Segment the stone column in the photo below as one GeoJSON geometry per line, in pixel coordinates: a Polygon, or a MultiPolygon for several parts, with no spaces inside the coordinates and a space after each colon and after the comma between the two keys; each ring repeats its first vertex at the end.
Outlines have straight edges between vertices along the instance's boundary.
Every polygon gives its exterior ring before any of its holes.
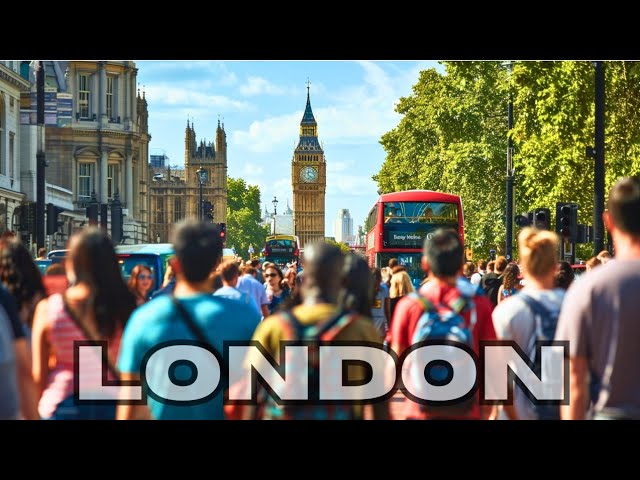
{"type": "Polygon", "coordinates": [[[125,166],[125,197],[126,207],[129,213],[129,217],[132,217],[134,212],[133,205],[133,175],[132,154],[130,153],[126,155],[125,166]]]}
{"type": "Polygon", "coordinates": [[[99,179],[100,183],[99,201],[104,204],[108,203],[108,193],[107,188],[108,184],[107,180],[108,174],[108,152],[104,149],[101,154],[100,167],[100,174],[99,179]]]}
{"type": "Polygon", "coordinates": [[[99,77],[99,99],[98,106],[99,104],[98,119],[101,126],[106,126],[108,122],[108,119],[106,115],[106,89],[107,77],[106,73],[105,62],[101,61],[102,62],[98,62],[99,68],[98,67],[99,77]]]}
{"type": "Polygon", "coordinates": [[[137,69],[132,69],[130,76],[130,86],[131,98],[130,102],[131,114],[131,120],[134,127],[131,129],[135,131],[135,127],[137,119],[137,96],[136,91],[137,73],[137,69]]]}
{"type": "Polygon", "coordinates": [[[125,129],[129,125],[128,123],[130,119],[130,101],[131,97],[130,82],[130,71],[128,67],[127,67],[122,75],[123,83],[122,87],[124,108],[123,123],[125,125],[125,129]]]}

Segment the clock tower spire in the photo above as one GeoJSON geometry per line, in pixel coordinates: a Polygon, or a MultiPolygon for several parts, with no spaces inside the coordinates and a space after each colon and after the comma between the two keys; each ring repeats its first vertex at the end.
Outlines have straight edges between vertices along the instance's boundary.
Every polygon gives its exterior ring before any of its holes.
{"type": "Polygon", "coordinates": [[[318,139],[317,123],[312,110],[310,100],[310,82],[307,80],[307,101],[300,125],[300,137],[292,159],[292,181],[295,234],[299,237],[302,249],[307,244],[324,240],[325,234],[325,202],[326,180],[326,163],[323,149],[318,139]]]}

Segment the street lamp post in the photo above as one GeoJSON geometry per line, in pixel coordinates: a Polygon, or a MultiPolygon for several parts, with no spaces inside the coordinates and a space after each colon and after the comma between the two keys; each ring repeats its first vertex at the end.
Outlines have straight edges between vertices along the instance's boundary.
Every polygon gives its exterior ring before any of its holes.
{"type": "Polygon", "coordinates": [[[200,166],[196,172],[198,176],[199,186],[199,193],[198,214],[198,220],[203,222],[203,185],[207,180],[207,171],[200,166]]]}
{"type": "Polygon", "coordinates": [[[277,207],[278,201],[276,197],[274,196],[272,203],[274,207],[274,221],[273,234],[276,235],[276,225],[277,207]]]}
{"type": "MultiPolygon", "coordinates": [[[[513,221],[513,196],[514,173],[512,156],[513,152],[512,134],[513,124],[513,104],[511,88],[509,87],[508,118],[508,135],[507,158],[506,187],[506,233],[505,256],[508,262],[512,260],[513,221]]],[[[513,66],[512,62],[508,62],[507,67],[510,78],[513,66]]]]}
{"type": "Polygon", "coordinates": [[[595,256],[604,249],[604,231],[603,216],[605,200],[605,104],[605,66],[603,61],[597,61],[595,64],[595,124],[594,173],[594,213],[593,228],[594,234],[593,243],[595,256]]]}
{"type": "Polygon", "coordinates": [[[44,247],[44,237],[45,231],[44,227],[45,207],[45,168],[46,164],[45,157],[45,143],[44,139],[45,129],[44,100],[45,76],[44,65],[42,61],[35,62],[36,83],[37,127],[36,177],[36,240],[37,248],[44,247]]]}

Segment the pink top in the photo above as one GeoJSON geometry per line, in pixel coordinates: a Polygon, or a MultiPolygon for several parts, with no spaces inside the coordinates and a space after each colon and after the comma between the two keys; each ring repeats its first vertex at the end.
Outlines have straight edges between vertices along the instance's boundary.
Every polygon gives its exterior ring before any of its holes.
{"type": "MultiPolygon", "coordinates": [[[[66,311],[64,307],[62,294],[57,293],[48,297],[47,314],[47,320],[50,331],[50,343],[56,358],[56,366],[49,374],[46,386],[39,403],[39,413],[42,418],[51,417],[59,404],[66,398],[74,393],[74,341],[88,340],[66,311]]],[[[107,367],[101,365],[101,358],[90,356],[88,364],[82,363],[82,377],[83,385],[99,387],[102,383],[102,369],[107,367]]],[[[108,342],[109,356],[112,363],[116,363],[121,337],[121,332],[116,334],[114,339],[108,342]]],[[[114,380],[113,375],[108,371],[109,379],[114,380]]]]}

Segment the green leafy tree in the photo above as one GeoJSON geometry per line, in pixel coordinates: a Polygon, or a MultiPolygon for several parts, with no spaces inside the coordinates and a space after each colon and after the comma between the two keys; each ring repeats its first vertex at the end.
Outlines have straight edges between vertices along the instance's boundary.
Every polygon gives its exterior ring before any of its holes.
{"type": "Polygon", "coordinates": [[[350,247],[346,244],[343,242],[338,242],[334,240],[327,238],[325,238],[325,242],[334,245],[338,246],[342,252],[346,253],[351,251],[350,247]]]}
{"type": "Polygon", "coordinates": [[[506,109],[508,101],[506,70],[499,62],[445,62],[446,75],[441,75],[434,69],[423,71],[410,96],[401,98],[395,110],[404,116],[397,127],[383,136],[381,142],[388,155],[379,173],[373,177],[383,192],[411,189],[426,189],[461,195],[465,219],[466,245],[481,257],[486,257],[490,248],[499,249],[504,243],[505,221],[505,190],[504,186],[507,120],[506,109]]]}
{"type": "MultiPolygon", "coordinates": [[[[504,252],[506,224],[505,187],[507,132],[507,107],[511,93],[515,123],[513,130],[515,181],[515,214],[521,214],[539,207],[548,207],[554,214],[556,201],[571,201],[579,204],[579,223],[593,224],[593,160],[585,155],[585,148],[594,144],[594,67],[592,62],[515,62],[510,76],[503,62],[444,62],[445,75],[433,69],[422,71],[411,95],[400,99],[396,107],[402,118],[396,127],[382,136],[381,143],[387,154],[380,171],[373,177],[382,192],[421,188],[461,195],[465,216],[465,242],[477,258],[486,258],[491,247],[504,252]]],[[[617,179],[640,171],[640,66],[637,62],[606,62],[606,177],[605,188],[606,194],[617,179]]],[[[578,254],[584,258],[593,255],[592,246],[579,247],[578,254]]]]}
{"type": "MultiPolygon", "coordinates": [[[[594,146],[595,114],[594,69],[592,62],[522,62],[514,72],[514,112],[518,112],[514,131],[514,138],[520,148],[517,162],[519,191],[516,197],[522,211],[547,206],[554,212],[556,202],[569,201],[579,203],[579,223],[593,225],[593,199],[594,177],[593,159],[586,156],[586,146],[594,146]]],[[[639,170],[640,136],[640,65],[636,62],[605,62],[606,91],[605,122],[605,197],[617,179],[623,176],[637,174],[639,170]]],[[[589,258],[594,254],[591,244],[578,246],[577,253],[579,258],[589,258]]]]}
{"type": "Polygon", "coordinates": [[[247,185],[243,179],[235,179],[228,176],[227,183],[228,188],[227,209],[227,246],[234,246],[239,256],[243,258],[249,258],[248,249],[251,244],[254,249],[254,255],[258,254],[262,248],[269,231],[268,226],[261,226],[260,203],[260,189],[254,185],[247,185]]]}

